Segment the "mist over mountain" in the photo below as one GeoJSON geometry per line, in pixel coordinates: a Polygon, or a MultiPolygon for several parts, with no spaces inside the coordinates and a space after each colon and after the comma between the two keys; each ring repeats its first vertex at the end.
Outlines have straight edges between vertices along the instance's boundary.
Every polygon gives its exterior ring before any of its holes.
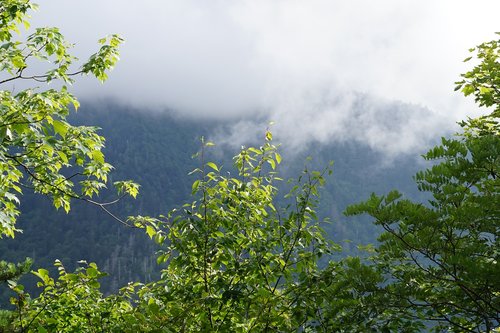
{"type": "MultiPolygon", "coordinates": [[[[200,149],[200,136],[216,142],[216,148],[207,152],[207,160],[212,160],[223,166],[223,172],[233,172],[231,158],[239,149],[237,145],[260,145],[265,128],[263,121],[257,120],[246,125],[250,132],[261,134],[254,140],[247,140],[247,136],[242,130],[239,137],[235,131],[239,123],[199,120],[180,118],[174,114],[145,112],[132,108],[124,108],[110,102],[86,103],[72,119],[76,124],[100,126],[100,134],[106,137],[105,157],[116,168],[110,180],[132,179],[141,184],[139,197],[135,200],[124,200],[111,207],[112,212],[123,218],[132,215],[144,215],[157,216],[190,201],[191,184],[196,178],[188,172],[199,166],[200,161],[191,157],[200,149]],[[229,136],[221,134],[228,129],[232,129],[232,143],[229,136]],[[253,122],[256,128],[249,128],[253,122]],[[219,144],[220,139],[226,140],[219,144]]],[[[19,227],[25,230],[14,239],[6,239],[0,243],[0,250],[6,260],[16,261],[28,256],[35,259],[34,268],[51,266],[55,259],[60,259],[70,270],[80,260],[94,261],[112,277],[104,280],[104,290],[115,290],[129,281],[149,281],[158,274],[160,268],[155,261],[155,247],[142,230],[126,228],[96,207],[83,203],[75,203],[69,215],[61,211],[55,211],[47,198],[27,192],[23,197],[22,213],[19,219],[19,227]]],[[[284,178],[296,178],[306,164],[309,169],[322,169],[333,159],[333,176],[328,178],[326,187],[322,190],[318,211],[319,217],[331,219],[331,223],[324,225],[329,237],[344,246],[345,254],[356,252],[356,245],[376,241],[377,229],[365,218],[345,218],[342,213],[346,206],[366,198],[371,192],[384,193],[396,187],[409,197],[418,195],[411,177],[421,166],[417,155],[424,151],[415,151],[411,154],[389,155],[380,149],[373,149],[369,143],[362,144],[360,140],[311,140],[300,148],[292,141],[291,146],[281,133],[275,140],[281,144],[280,150],[283,156],[283,162],[279,169],[284,178]]],[[[398,126],[398,118],[392,118],[392,111],[388,110],[386,114],[389,120],[387,127],[398,126]]],[[[99,199],[104,200],[112,198],[109,193],[103,192],[99,199]]],[[[281,196],[286,194],[287,183],[283,182],[281,196]]]]}
{"type": "Polygon", "coordinates": [[[271,1],[218,1],[207,3],[195,0],[177,1],[173,0],[123,4],[117,0],[74,2],[59,0],[40,0],[40,11],[33,13],[33,27],[51,25],[58,26],[70,41],[76,42],[74,51],[83,60],[97,47],[95,42],[105,34],[120,33],[126,41],[121,48],[121,59],[105,85],[97,85],[93,80],[82,80],[70,90],[83,100],[112,99],[124,106],[155,113],[168,109],[180,117],[220,121],[231,124],[218,139],[226,142],[250,141],[270,120],[275,122],[274,132],[293,150],[302,150],[309,144],[350,141],[366,143],[376,150],[383,150],[392,155],[424,149],[433,138],[455,130],[454,122],[479,113],[472,102],[453,92],[453,84],[466,67],[462,60],[468,56],[468,49],[489,38],[495,32],[500,3],[495,0],[484,0],[481,7],[449,0],[430,4],[385,0],[375,3],[364,0],[346,2],[317,0],[305,2],[271,1]],[[471,17],[481,17],[473,24],[465,24],[471,17]],[[91,16],[93,25],[87,24],[91,16]]]}
{"type": "Polygon", "coordinates": [[[435,143],[439,136],[448,134],[458,127],[448,123],[446,118],[437,115],[427,108],[399,101],[390,101],[359,93],[351,93],[344,95],[338,95],[335,91],[315,91],[297,100],[291,98],[279,108],[266,117],[258,117],[246,116],[242,119],[223,122],[215,130],[217,142],[237,147],[247,142],[254,142],[259,138],[259,134],[273,122],[272,129],[277,139],[285,143],[283,149],[298,152],[304,151],[315,145],[324,145],[341,144],[352,142],[369,148],[386,156],[384,160],[389,161],[401,155],[412,154],[416,151],[424,151],[435,143]]]}

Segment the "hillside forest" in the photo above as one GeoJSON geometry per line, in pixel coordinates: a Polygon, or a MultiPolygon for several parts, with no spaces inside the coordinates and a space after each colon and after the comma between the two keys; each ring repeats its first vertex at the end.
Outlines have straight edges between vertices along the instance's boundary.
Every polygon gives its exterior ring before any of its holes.
{"type": "Polygon", "coordinates": [[[309,146],[302,151],[291,151],[273,133],[272,126],[262,129],[261,140],[238,149],[212,140],[231,124],[179,118],[167,111],[151,114],[110,101],[78,101],[69,88],[83,76],[92,76],[103,83],[118,60],[122,38],[116,34],[99,40],[98,51],[82,62],[71,54],[71,46],[57,28],[39,28],[25,38],[17,31],[29,23],[29,14],[37,5],[25,0],[0,0],[0,172],[0,332],[500,332],[500,246],[498,237],[500,229],[499,171],[500,167],[500,39],[488,41],[470,49],[469,70],[457,76],[454,89],[484,109],[483,116],[461,120],[459,133],[447,133],[427,151],[398,157],[384,163],[384,156],[359,143],[348,142],[309,146]],[[21,91],[9,89],[11,82],[29,82],[33,85],[21,91]],[[36,74],[36,61],[48,62],[51,68],[36,74]]]}

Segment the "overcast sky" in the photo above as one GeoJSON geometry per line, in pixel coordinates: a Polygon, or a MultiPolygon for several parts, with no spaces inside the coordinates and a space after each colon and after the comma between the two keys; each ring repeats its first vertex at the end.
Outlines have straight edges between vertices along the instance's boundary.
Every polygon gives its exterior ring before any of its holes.
{"type": "Polygon", "coordinates": [[[440,134],[466,115],[478,115],[474,105],[453,91],[453,83],[468,67],[461,62],[468,54],[468,48],[495,38],[494,32],[499,30],[500,0],[461,1],[453,0],[426,1],[418,0],[303,0],[230,0],[146,0],[142,1],[106,0],[38,0],[39,10],[33,14],[33,26],[58,26],[69,40],[77,44],[76,52],[83,58],[96,49],[95,41],[106,34],[119,33],[125,38],[120,62],[104,85],[88,80],[76,84],[74,90],[83,100],[109,96],[142,109],[161,110],[168,107],[186,116],[232,118],[238,123],[230,130],[229,138],[233,140],[262,129],[260,121],[274,120],[279,135],[293,147],[305,142],[320,142],[334,140],[359,140],[394,153],[407,151],[423,145],[428,139],[440,134]],[[388,118],[398,119],[397,123],[388,122],[388,118]],[[260,120],[251,120],[257,115],[260,120]]]}

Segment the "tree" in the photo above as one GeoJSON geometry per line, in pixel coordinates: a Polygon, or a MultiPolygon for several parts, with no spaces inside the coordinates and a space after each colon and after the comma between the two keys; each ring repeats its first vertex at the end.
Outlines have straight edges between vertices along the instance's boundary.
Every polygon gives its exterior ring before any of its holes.
{"type": "MultiPolygon", "coordinates": [[[[105,160],[101,151],[104,146],[104,138],[98,135],[96,127],[74,126],[67,121],[67,117],[72,109],[76,110],[80,104],[67,87],[77,75],[93,75],[101,81],[106,80],[108,70],[112,69],[118,59],[118,47],[122,40],[119,36],[113,35],[99,40],[101,48],[78,68],[73,69],[76,58],[69,53],[72,45],[67,42],[57,28],[38,28],[24,40],[18,40],[19,24],[29,28],[28,13],[37,7],[28,0],[0,0],[0,212],[0,236],[14,237],[19,230],[15,225],[21,203],[20,196],[25,188],[51,197],[54,206],[69,211],[72,199],[83,200],[98,206],[112,215],[107,208],[109,203],[98,202],[93,199],[106,185],[107,177],[112,168],[105,160]],[[18,91],[10,84],[17,81],[31,82],[41,86],[18,91]],[[46,72],[37,73],[32,70],[37,61],[45,63],[46,72]],[[50,82],[61,88],[43,89],[50,82]]],[[[0,261],[0,283],[5,282],[21,293],[23,289],[14,282],[29,269],[31,259],[17,265],[0,261]]],[[[127,180],[114,183],[120,194],[136,195],[139,186],[127,180]]]]}
{"type": "MultiPolygon", "coordinates": [[[[92,262],[69,274],[58,261],[59,278],[53,279],[44,268],[33,273],[40,279],[41,296],[31,299],[13,279],[27,267],[0,263],[0,274],[18,294],[15,315],[0,313],[0,322],[11,331],[30,332],[58,331],[171,332],[213,331],[226,332],[285,332],[420,331],[491,332],[500,325],[499,249],[500,207],[499,193],[500,139],[498,128],[499,103],[498,76],[499,41],[493,41],[474,48],[481,62],[456,85],[467,95],[473,94],[480,105],[495,108],[489,115],[462,122],[465,131],[429,151],[424,157],[436,164],[415,176],[419,190],[431,192],[432,198],[426,203],[412,202],[396,191],[383,196],[372,195],[367,201],[350,207],[346,214],[370,214],[385,231],[369,257],[332,261],[324,268],[318,261],[338,248],[326,240],[315,210],[318,189],[331,171],[329,167],[319,172],[305,168],[283,201],[277,199],[281,157],[272,143],[272,134],[266,131],[263,147],[244,148],[234,158],[235,169],[227,173],[223,167],[205,160],[205,151],[212,143],[204,141],[200,152],[201,166],[192,173],[199,175],[191,187],[196,200],[159,218],[137,216],[129,220],[130,224],[142,228],[161,247],[157,262],[166,265],[159,280],[146,285],[136,283],[126,286],[117,295],[103,296],[97,280],[104,275],[92,262]]],[[[104,141],[93,128],[73,126],[67,122],[68,104],[78,105],[76,99],[63,87],[59,90],[28,89],[17,93],[1,91],[0,156],[1,234],[14,237],[21,187],[26,186],[52,197],[55,206],[69,210],[71,199],[82,199],[106,209],[106,204],[91,200],[104,186],[111,166],[105,162],[101,151],[104,141]]],[[[9,0],[1,2],[0,59],[6,76],[0,84],[21,80],[71,82],[77,74],[93,74],[101,80],[106,79],[105,70],[116,63],[119,37],[102,40],[103,47],[77,70],[69,71],[74,58],[67,53],[68,46],[56,28],[39,29],[24,42],[14,41],[12,33],[26,18],[26,12],[34,6],[27,1],[9,0]],[[51,60],[54,68],[41,75],[27,74],[31,58],[51,60]]],[[[137,185],[120,181],[117,188],[132,195],[137,194],[137,185]]]]}
{"type": "MultiPolygon", "coordinates": [[[[424,155],[424,159],[436,162],[432,167],[414,176],[419,190],[431,192],[432,197],[427,204],[412,202],[396,191],[383,196],[372,195],[368,201],[350,207],[347,211],[348,215],[367,213],[375,219],[375,223],[385,229],[370,268],[381,273],[378,293],[385,301],[377,304],[414,322],[421,321],[437,332],[448,330],[456,332],[490,332],[500,325],[500,239],[500,133],[498,123],[500,112],[500,40],[495,40],[471,49],[481,61],[470,71],[462,75],[463,79],[455,84],[466,96],[472,94],[479,105],[493,108],[492,112],[484,116],[462,122],[463,132],[452,139],[443,138],[442,143],[424,155]]],[[[374,311],[380,314],[388,312],[374,311]]]]}
{"type": "MultiPolygon", "coordinates": [[[[174,212],[165,220],[139,216],[131,220],[134,225],[144,227],[149,235],[161,244],[168,238],[167,250],[157,261],[168,263],[161,280],[137,290],[138,299],[101,296],[97,279],[103,275],[93,263],[69,274],[60,263],[56,263],[61,275],[55,281],[43,268],[34,273],[41,279],[42,295],[32,300],[9,275],[9,286],[19,294],[13,301],[18,312],[12,329],[22,331],[56,331],[93,330],[97,327],[103,330],[140,331],[165,328],[169,331],[218,330],[248,330],[253,331],[288,330],[316,325],[309,310],[304,285],[311,285],[318,271],[317,259],[330,248],[315,220],[313,196],[317,194],[317,184],[323,182],[323,173],[306,171],[292,191],[293,205],[284,211],[275,207],[276,188],[273,183],[278,179],[274,171],[265,170],[267,166],[274,170],[281,159],[274,146],[270,144],[272,137],[268,131],[264,147],[243,149],[236,159],[238,177],[223,177],[217,164],[204,162],[198,171],[203,176],[193,184],[193,194],[200,194],[200,199],[185,207],[181,213],[174,212]]],[[[13,39],[18,24],[27,24],[27,12],[35,6],[28,1],[3,0],[0,6],[2,25],[0,29],[0,60],[4,76],[0,80],[4,86],[15,80],[30,80],[47,83],[57,80],[63,83],[62,88],[42,90],[33,87],[16,93],[6,90],[0,91],[0,206],[0,234],[15,237],[15,223],[19,210],[21,188],[26,187],[51,197],[55,207],[69,211],[71,199],[81,199],[106,209],[106,203],[98,203],[92,199],[105,185],[111,166],[107,164],[101,151],[105,141],[92,127],[72,126],[66,119],[70,111],[69,104],[78,109],[78,102],[66,87],[78,74],[92,74],[102,81],[106,79],[105,70],[112,68],[118,59],[117,47],[122,41],[117,35],[99,41],[103,47],[77,70],[71,69],[75,59],[68,51],[70,47],[57,28],[39,28],[23,42],[13,39]],[[42,74],[30,73],[32,59],[48,61],[53,67],[42,74]]],[[[138,186],[129,182],[118,182],[118,190],[135,196],[138,186]]]]}
{"type": "MultiPolygon", "coordinates": [[[[71,46],[64,38],[57,28],[38,28],[24,41],[20,41],[15,38],[20,24],[28,25],[28,12],[37,7],[29,1],[21,0],[1,0],[0,5],[0,65],[1,70],[0,85],[4,86],[0,93],[0,236],[5,235],[13,238],[16,231],[15,222],[19,214],[20,196],[23,188],[30,188],[37,192],[50,196],[55,207],[69,211],[71,199],[80,199],[97,205],[106,210],[106,204],[97,202],[91,199],[104,187],[112,166],[105,161],[101,150],[104,146],[104,138],[98,135],[95,127],[73,126],[66,119],[72,107],[76,110],[79,105],[78,101],[69,91],[66,85],[73,83],[76,76],[91,74],[103,82],[107,77],[106,71],[112,68],[118,60],[118,47],[122,40],[119,36],[115,35],[99,40],[101,48],[78,68],[74,70],[73,65],[77,59],[69,53],[71,46]],[[43,84],[57,81],[63,84],[60,89],[43,89],[35,87],[16,92],[9,84],[15,81],[30,81],[43,84]],[[36,59],[48,63],[52,66],[44,73],[34,73],[32,69],[36,59]]],[[[136,196],[138,186],[130,182],[117,182],[118,190],[136,196]]]]}
{"type": "Polygon", "coordinates": [[[205,149],[213,144],[204,141],[201,156],[201,167],[193,172],[201,176],[193,184],[193,193],[197,200],[158,219],[147,217],[135,217],[131,221],[143,226],[147,222],[146,233],[164,248],[159,253],[158,262],[167,265],[158,281],[145,285],[136,283],[123,288],[119,294],[105,297],[100,293],[97,279],[103,276],[94,264],[85,265],[74,273],[67,273],[60,263],[55,263],[61,273],[57,280],[51,278],[46,270],[41,269],[34,273],[40,278],[41,296],[31,300],[26,294],[22,301],[16,301],[17,313],[13,328],[24,332],[43,331],[73,332],[77,326],[82,332],[91,332],[97,327],[105,331],[128,332],[190,332],[195,331],[246,332],[310,330],[321,325],[315,304],[311,303],[313,296],[323,293],[316,284],[320,275],[319,258],[335,249],[325,238],[314,211],[318,186],[324,183],[324,175],[330,173],[329,167],[321,172],[305,170],[292,187],[287,206],[280,208],[275,182],[280,182],[276,169],[281,160],[268,131],[265,144],[259,148],[244,148],[235,158],[236,173],[234,177],[223,175],[227,172],[212,162],[204,162],[205,149]]]}
{"type": "MultiPolygon", "coordinates": [[[[306,299],[313,290],[314,279],[319,275],[318,259],[332,250],[317,221],[314,211],[317,186],[324,182],[324,174],[329,173],[329,169],[319,172],[305,170],[289,194],[290,204],[283,208],[278,205],[276,181],[281,181],[276,171],[281,158],[271,140],[271,133],[267,131],[265,144],[259,148],[252,147],[244,149],[234,158],[236,170],[235,176],[224,176],[227,172],[219,165],[204,161],[204,151],[211,143],[205,142],[201,154],[202,167],[195,170],[201,177],[193,183],[193,194],[198,195],[198,200],[184,206],[182,210],[173,212],[158,224],[158,230],[149,229],[148,234],[161,244],[167,239],[166,247],[158,258],[158,263],[167,263],[160,280],[146,286],[139,293],[142,300],[137,308],[138,313],[147,316],[149,328],[169,332],[215,331],[230,332],[294,331],[316,325],[313,313],[306,299]]],[[[139,331],[146,331],[146,327],[139,327],[139,331]]]]}
{"type": "Polygon", "coordinates": [[[107,274],[100,272],[95,263],[80,262],[81,267],[72,273],[68,273],[60,261],[56,261],[55,265],[58,269],[59,275],[57,279],[51,278],[47,270],[40,269],[33,273],[40,279],[39,286],[43,288],[42,294],[31,300],[27,294],[25,298],[20,298],[15,301],[16,309],[15,317],[11,322],[11,330],[15,332],[97,332],[122,332],[127,325],[125,318],[132,310],[131,296],[134,289],[133,284],[122,289],[120,294],[104,297],[100,290],[99,279],[107,274]]]}
{"type": "MultiPolygon", "coordinates": [[[[499,62],[500,56],[500,39],[483,43],[468,51],[477,53],[473,56],[466,58],[463,62],[467,62],[474,58],[480,60],[479,64],[473,67],[473,69],[461,75],[462,80],[456,82],[456,86],[455,90],[460,90],[465,96],[474,95],[475,101],[480,107],[492,107],[493,111],[488,115],[479,118],[479,120],[487,118],[498,118],[500,115],[500,70],[499,62]]],[[[495,34],[500,35],[500,31],[495,34]]]]}

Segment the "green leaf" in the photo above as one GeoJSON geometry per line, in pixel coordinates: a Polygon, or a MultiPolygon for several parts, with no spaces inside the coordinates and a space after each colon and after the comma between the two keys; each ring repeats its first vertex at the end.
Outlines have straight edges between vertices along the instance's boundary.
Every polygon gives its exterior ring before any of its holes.
{"type": "Polygon", "coordinates": [[[147,227],[146,225],[146,232],[149,236],[151,239],[155,236],[157,232],[155,230],[152,226],[148,225],[147,227]]]}
{"type": "Polygon", "coordinates": [[[86,272],[88,276],[92,278],[96,278],[98,275],[98,270],[94,267],[90,267],[90,266],[86,268],[86,272]]]}
{"type": "Polygon", "coordinates": [[[489,94],[491,93],[493,89],[486,87],[483,86],[479,87],[479,90],[480,94],[489,94]]]}
{"type": "Polygon", "coordinates": [[[57,153],[59,156],[59,157],[64,161],[62,162],[67,164],[69,161],[67,156],[64,152],[60,151],[57,151],[57,153]]]}
{"type": "Polygon", "coordinates": [[[276,152],[275,154],[275,158],[277,163],[280,164],[282,160],[282,158],[280,154],[276,152]]]}
{"type": "Polygon", "coordinates": [[[44,284],[47,284],[50,280],[49,274],[48,270],[41,268],[36,271],[33,272],[31,272],[42,280],[44,284]]]}
{"type": "Polygon", "coordinates": [[[91,154],[92,155],[92,159],[96,161],[101,164],[103,164],[105,162],[104,159],[104,155],[101,151],[97,150],[93,150],[91,154]]]}
{"type": "Polygon", "coordinates": [[[42,326],[38,326],[37,329],[38,332],[41,333],[47,333],[48,331],[42,326]]]}
{"type": "Polygon", "coordinates": [[[153,298],[150,298],[148,302],[148,309],[152,314],[156,315],[160,314],[159,313],[160,308],[156,302],[153,298]]]}
{"type": "Polygon", "coordinates": [[[192,187],[192,194],[195,194],[197,192],[200,185],[200,180],[197,180],[193,182],[192,187]]]}
{"type": "Polygon", "coordinates": [[[53,123],[54,131],[60,135],[64,138],[65,137],[68,130],[68,125],[64,122],[58,120],[54,120],[53,123]]]}
{"type": "Polygon", "coordinates": [[[273,170],[275,170],[276,166],[276,162],[272,159],[270,159],[266,161],[270,164],[270,165],[273,170]]]}
{"type": "Polygon", "coordinates": [[[208,162],[207,164],[206,162],[206,165],[218,172],[219,172],[219,169],[216,164],[212,162],[208,162]]]}
{"type": "Polygon", "coordinates": [[[26,64],[23,58],[24,57],[18,56],[14,57],[13,57],[11,61],[15,68],[22,68],[26,67],[26,64]]]}
{"type": "Polygon", "coordinates": [[[466,96],[470,95],[471,94],[475,91],[474,87],[470,85],[465,85],[462,89],[463,94],[466,96]]]}

